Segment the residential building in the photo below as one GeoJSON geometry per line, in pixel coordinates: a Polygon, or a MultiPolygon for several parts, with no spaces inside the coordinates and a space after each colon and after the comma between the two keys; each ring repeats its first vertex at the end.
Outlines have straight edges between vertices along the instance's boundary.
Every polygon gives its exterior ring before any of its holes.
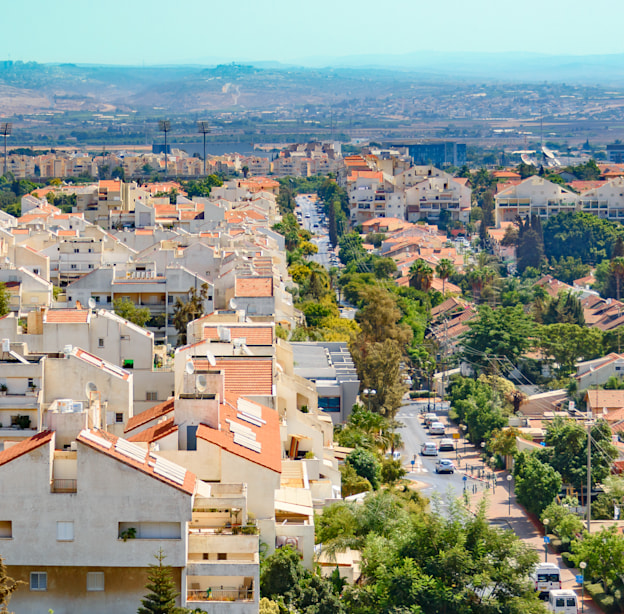
{"type": "Polygon", "coordinates": [[[531,215],[537,215],[544,219],[561,212],[574,212],[578,207],[579,196],[575,193],[542,177],[536,175],[528,178],[516,185],[510,185],[499,192],[495,195],[495,215],[496,225],[500,226],[501,222],[514,222],[517,217],[525,218],[531,215]]]}
{"type": "Polygon", "coordinates": [[[446,215],[448,220],[459,221],[465,223],[469,221],[471,206],[471,190],[466,184],[466,180],[443,177],[430,177],[405,190],[407,221],[414,222],[424,219],[434,222],[446,215]]]}
{"type": "Polygon", "coordinates": [[[580,209],[585,212],[591,213],[599,217],[619,221],[624,221],[624,177],[617,177],[609,181],[604,182],[597,187],[587,190],[580,194],[578,200],[580,209]]]}

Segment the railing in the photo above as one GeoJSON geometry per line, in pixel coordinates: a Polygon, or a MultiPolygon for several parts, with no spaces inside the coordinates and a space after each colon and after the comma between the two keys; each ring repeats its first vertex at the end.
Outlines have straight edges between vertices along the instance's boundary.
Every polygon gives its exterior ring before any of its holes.
{"type": "Polygon", "coordinates": [[[242,588],[230,588],[216,589],[212,588],[204,589],[189,589],[187,592],[187,601],[249,601],[253,600],[253,589],[242,588]]]}
{"type": "Polygon", "coordinates": [[[51,485],[51,493],[77,493],[77,479],[53,479],[51,485]]]}

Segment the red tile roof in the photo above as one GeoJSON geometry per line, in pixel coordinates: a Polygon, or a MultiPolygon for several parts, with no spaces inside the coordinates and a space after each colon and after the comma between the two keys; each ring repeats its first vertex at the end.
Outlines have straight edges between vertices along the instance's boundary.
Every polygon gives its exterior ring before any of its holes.
{"type": "MultiPolygon", "coordinates": [[[[243,326],[219,325],[230,330],[230,335],[232,339],[246,339],[246,345],[273,345],[273,329],[269,326],[260,326],[256,327],[250,326],[243,326]]],[[[219,340],[219,334],[218,330],[219,326],[216,325],[212,326],[205,326],[203,332],[203,339],[219,340]]]]}
{"type": "Polygon", "coordinates": [[[134,416],[128,420],[124,432],[127,433],[154,420],[166,415],[174,410],[174,399],[171,398],[148,409],[134,416]]]}
{"type": "Polygon", "coordinates": [[[242,278],[237,278],[235,285],[235,297],[269,297],[273,296],[273,281],[272,277],[244,277],[242,278]]]}
{"type": "Polygon", "coordinates": [[[148,442],[150,443],[158,440],[172,433],[177,432],[178,428],[174,423],[174,417],[172,417],[132,436],[128,438],[128,441],[135,442],[148,442]]]}
{"type": "Polygon", "coordinates": [[[281,448],[279,418],[277,411],[255,403],[261,410],[261,416],[265,423],[260,427],[237,418],[239,395],[226,393],[225,403],[220,405],[220,419],[221,429],[219,430],[200,424],[197,431],[197,437],[214,444],[231,453],[281,474],[281,448]],[[261,447],[261,451],[257,452],[234,442],[234,434],[230,429],[229,421],[238,423],[254,432],[257,441],[261,447]]]}
{"type": "Polygon", "coordinates": [[[44,315],[44,323],[87,323],[89,320],[90,310],[70,309],[48,309],[44,315]]]}
{"type": "Polygon", "coordinates": [[[54,435],[54,431],[43,431],[8,448],[0,453],[0,466],[5,464],[46,444],[49,443],[54,435]]]}
{"type": "Polygon", "coordinates": [[[154,463],[158,456],[145,450],[144,460],[140,461],[123,454],[116,450],[115,446],[119,438],[107,432],[99,430],[93,430],[91,431],[83,431],[78,435],[77,440],[81,443],[97,451],[115,459],[129,466],[133,467],[154,478],[166,484],[191,495],[195,492],[196,476],[189,471],[185,471],[183,484],[180,484],[154,471],[154,463]],[[88,434],[110,443],[111,447],[106,447],[88,438],[88,434]]]}
{"type": "MultiPolygon", "coordinates": [[[[243,356],[239,357],[216,357],[216,368],[225,371],[225,390],[232,393],[252,395],[265,395],[269,396],[273,394],[273,362],[271,357],[254,357],[243,356]]],[[[196,370],[210,370],[215,368],[210,365],[207,359],[194,358],[193,360],[196,370]]]]}

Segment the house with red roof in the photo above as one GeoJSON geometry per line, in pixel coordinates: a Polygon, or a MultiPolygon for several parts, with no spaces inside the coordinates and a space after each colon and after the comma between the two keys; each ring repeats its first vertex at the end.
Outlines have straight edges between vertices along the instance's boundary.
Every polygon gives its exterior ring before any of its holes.
{"type": "Polygon", "coordinates": [[[217,608],[250,614],[259,610],[259,549],[256,524],[249,524],[245,483],[210,484],[144,442],[135,443],[102,430],[74,427],[71,446],[64,450],[59,443],[59,433],[71,429],[71,414],[60,414],[59,431],[45,430],[0,452],[0,479],[3,495],[0,499],[0,537],[3,543],[3,556],[10,576],[24,583],[13,595],[11,605],[19,612],[37,612],[49,607],[62,612],[69,600],[78,611],[108,614],[113,602],[116,611],[133,611],[145,593],[144,587],[156,552],[163,552],[180,596],[176,605],[188,608],[217,608]]]}

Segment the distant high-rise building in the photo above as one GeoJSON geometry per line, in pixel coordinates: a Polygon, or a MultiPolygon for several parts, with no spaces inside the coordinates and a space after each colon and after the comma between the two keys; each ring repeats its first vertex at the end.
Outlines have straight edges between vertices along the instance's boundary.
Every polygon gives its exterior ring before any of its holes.
{"type": "Polygon", "coordinates": [[[624,144],[620,143],[616,143],[607,145],[607,158],[609,162],[618,163],[624,163],[624,144]]]}
{"type": "Polygon", "coordinates": [[[466,144],[449,141],[417,140],[419,141],[410,140],[408,141],[394,141],[389,144],[395,147],[404,147],[412,158],[415,165],[432,165],[438,168],[443,168],[449,166],[454,166],[459,167],[466,163],[466,144]]]}

